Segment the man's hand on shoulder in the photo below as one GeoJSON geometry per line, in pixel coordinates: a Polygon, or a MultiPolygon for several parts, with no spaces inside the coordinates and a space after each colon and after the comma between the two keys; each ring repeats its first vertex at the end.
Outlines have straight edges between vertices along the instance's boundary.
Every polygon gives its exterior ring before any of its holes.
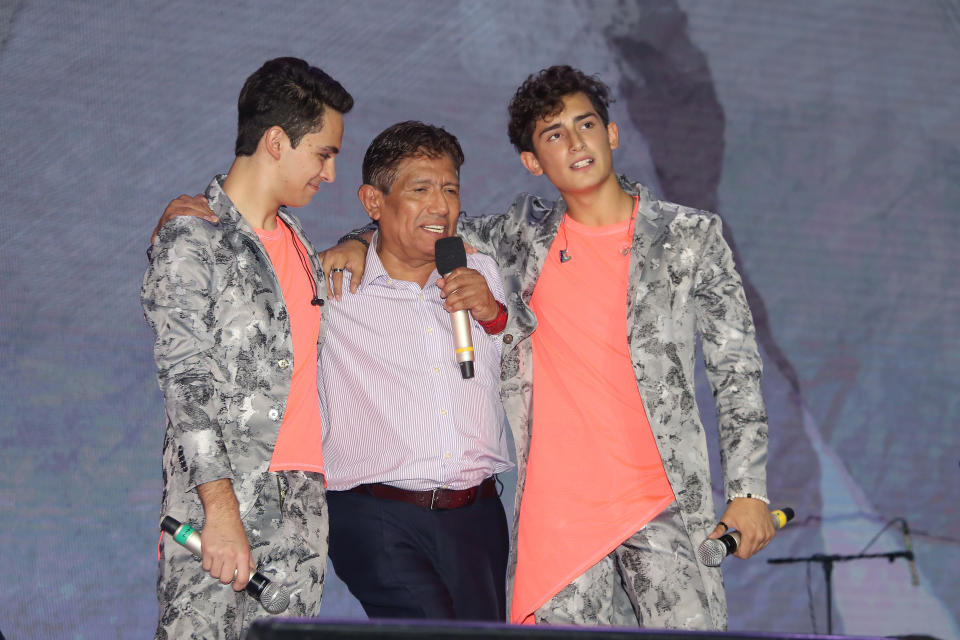
{"type": "Polygon", "coordinates": [[[203,504],[205,520],[201,535],[202,557],[202,568],[224,584],[232,584],[234,591],[242,591],[248,582],[251,570],[256,568],[251,555],[249,543],[240,516],[238,504],[229,479],[222,479],[198,485],[197,490],[203,504]]]}
{"type": "MultiPolygon", "coordinates": [[[[741,559],[747,559],[762,549],[773,539],[775,532],[769,507],[764,501],[756,498],[733,498],[720,520],[728,526],[730,530],[740,531],[741,539],[737,552],[733,555],[741,559]]],[[[721,537],[727,531],[719,524],[707,538],[714,539],[721,537]]]]}
{"type": "Polygon", "coordinates": [[[168,204],[153,231],[151,238],[151,244],[155,243],[157,235],[164,224],[173,218],[181,216],[190,216],[199,217],[212,223],[218,223],[219,219],[212,211],[206,198],[202,194],[193,196],[181,195],[168,204]]]}
{"type": "Polygon", "coordinates": [[[444,307],[449,313],[464,309],[469,310],[474,319],[480,322],[489,322],[495,319],[500,311],[499,306],[482,274],[475,270],[465,267],[459,267],[443,278],[438,279],[437,286],[441,288],[441,297],[445,300],[444,307]]]}
{"type": "Polygon", "coordinates": [[[338,244],[318,254],[321,259],[323,272],[328,277],[333,299],[338,301],[342,300],[342,288],[343,272],[348,270],[351,274],[351,282],[350,289],[351,293],[356,293],[364,272],[368,243],[372,239],[373,231],[367,231],[359,235],[364,241],[353,238],[347,238],[338,244]]]}

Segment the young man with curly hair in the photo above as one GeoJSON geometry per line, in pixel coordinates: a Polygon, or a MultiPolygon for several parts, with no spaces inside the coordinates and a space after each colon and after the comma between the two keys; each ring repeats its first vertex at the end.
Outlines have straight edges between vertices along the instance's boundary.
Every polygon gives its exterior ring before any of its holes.
{"type": "MultiPolygon", "coordinates": [[[[619,147],[619,128],[608,118],[609,90],[602,82],[568,66],[553,66],[527,78],[510,103],[509,136],[527,170],[550,181],[561,197],[554,202],[522,193],[504,215],[460,219],[457,232],[480,251],[496,258],[504,275],[508,308],[501,373],[501,397],[515,437],[519,470],[514,537],[507,579],[513,586],[510,620],[519,623],[637,625],[650,628],[724,629],[728,620],[720,570],[697,563],[694,549],[705,537],[718,538],[729,526],[742,532],[739,558],[749,558],[772,539],[773,528],[766,504],[767,415],[760,391],[761,364],[745,294],[716,215],[660,200],[647,188],[613,171],[612,152],[619,147]],[[699,335],[716,404],[727,509],[716,525],[705,436],[694,396],[695,344],[699,335]]],[[[360,244],[347,242],[325,256],[325,265],[357,266],[360,244]]]]}

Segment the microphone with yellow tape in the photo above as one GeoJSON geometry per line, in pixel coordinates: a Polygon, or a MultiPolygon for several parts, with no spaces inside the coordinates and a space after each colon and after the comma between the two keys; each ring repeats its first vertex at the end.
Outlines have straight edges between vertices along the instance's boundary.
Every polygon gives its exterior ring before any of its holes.
{"type": "MultiPolygon", "coordinates": [[[[741,537],[739,531],[729,531],[718,539],[705,539],[699,546],[697,550],[697,556],[700,562],[706,566],[711,567],[718,567],[725,557],[736,552],[739,546],[741,537]]],[[[780,530],[788,522],[794,518],[794,510],[789,507],[771,511],[772,522],[775,528],[780,530]]]]}
{"type": "MultiPolygon", "coordinates": [[[[469,312],[464,309],[451,313],[455,352],[455,356],[464,379],[474,378],[474,350],[470,328],[469,312]]],[[[467,267],[465,248],[462,239],[457,236],[451,236],[436,240],[435,246],[435,257],[438,273],[443,277],[447,276],[458,267],[467,267]]]]}

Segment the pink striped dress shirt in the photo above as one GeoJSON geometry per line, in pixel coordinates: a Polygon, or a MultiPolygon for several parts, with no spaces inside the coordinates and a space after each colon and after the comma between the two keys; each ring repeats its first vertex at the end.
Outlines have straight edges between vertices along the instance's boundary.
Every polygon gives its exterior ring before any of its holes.
{"type": "MultiPolygon", "coordinates": [[[[391,279],[377,255],[375,237],[367,254],[365,271],[357,294],[349,294],[350,273],[345,273],[343,301],[330,301],[328,329],[320,360],[321,409],[323,417],[323,450],[329,490],[344,490],[365,483],[384,483],[410,490],[425,490],[439,487],[463,489],[475,486],[490,475],[511,469],[505,431],[506,423],[498,392],[501,349],[501,336],[490,336],[471,318],[472,339],[475,350],[475,378],[464,380],[455,359],[450,314],[443,309],[435,270],[423,289],[416,283],[391,279]]],[[[496,300],[504,301],[502,281],[495,261],[486,255],[467,255],[468,266],[483,274],[496,300]]]]}

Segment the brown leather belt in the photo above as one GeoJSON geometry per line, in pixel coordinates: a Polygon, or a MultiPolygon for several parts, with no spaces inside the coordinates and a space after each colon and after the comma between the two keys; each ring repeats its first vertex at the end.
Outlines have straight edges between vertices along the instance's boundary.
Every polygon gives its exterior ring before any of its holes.
{"type": "Polygon", "coordinates": [[[348,492],[364,494],[379,498],[391,499],[415,505],[429,510],[447,510],[460,508],[473,504],[476,500],[490,498],[498,495],[494,477],[489,477],[479,485],[465,490],[456,490],[441,488],[423,491],[406,490],[380,483],[370,484],[363,484],[348,490],[348,492]]]}

